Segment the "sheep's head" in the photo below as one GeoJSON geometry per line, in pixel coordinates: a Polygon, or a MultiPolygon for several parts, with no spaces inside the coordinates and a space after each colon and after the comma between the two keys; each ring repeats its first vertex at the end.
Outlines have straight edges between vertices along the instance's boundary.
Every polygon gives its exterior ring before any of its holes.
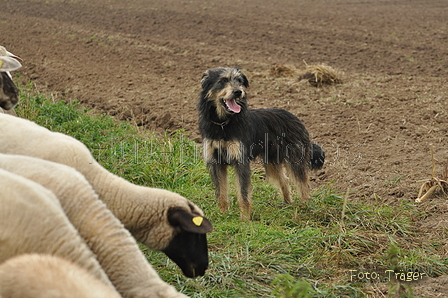
{"type": "Polygon", "coordinates": [[[6,50],[4,47],[0,46],[0,107],[7,110],[11,109],[15,107],[18,101],[18,90],[14,83],[13,84],[12,78],[9,72],[18,69],[22,66],[20,62],[23,60],[19,57],[14,55],[6,50]]]}
{"type": "Polygon", "coordinates": [[[0,107],[6,110],[9,110],[13,108],[17,105],[19,99],[18,94],[18,90],[17,88],[11,79],[7,72],[0,72],[0,107]]]}
{"type": "Polygon", "coordinates": [[[134,237],[138,241],[152,250],[163,252],[179,266],[187,277],[203,276],[208,266],[208,251],[206,234],[212,231],[212,226],[209,220],[203,216],[203,211],[188,199],[178,194],[165,189],[153,188],[135,185],[125,181],[128,186],[127,190],[120,199],[111,200],[106,203],[108,207],[123,224],[134,237]],[[131,192],[132,199],[128,200],[131,192]]]}
{"type": "Polygon", "coordinates": [[[208,219],[197,212],[195,212],[193,206],[190,211],[182,208],[171,208],[168,212],[168,219],[171,226],[178,231],[174,236],[167,247],[161,250],[181,268],[185,276],[192,278],[204,275],[209,263],[208,256],[208,251],[206,233],[211,232],[212,230],[212,226],[208,219]]]}

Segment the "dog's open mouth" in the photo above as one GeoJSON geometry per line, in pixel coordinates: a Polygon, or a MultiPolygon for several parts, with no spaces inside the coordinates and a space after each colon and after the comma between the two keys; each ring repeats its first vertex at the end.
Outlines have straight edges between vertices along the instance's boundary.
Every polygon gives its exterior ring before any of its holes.
{"type": "Polygon", "coordinates": [[[241,109],[241,106],[237,104],[235,99],[233,98],[229,99],[224,99],[222,100],[224,104],[228,111],[230,111],[234,113],[240,113],[241,109]]]}

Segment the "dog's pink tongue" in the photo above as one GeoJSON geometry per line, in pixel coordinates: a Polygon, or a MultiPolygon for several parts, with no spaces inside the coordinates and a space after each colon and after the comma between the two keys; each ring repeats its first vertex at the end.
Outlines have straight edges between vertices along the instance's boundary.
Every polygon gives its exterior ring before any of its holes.
{"type": "Polygon", "coordinates": [[[239,113],[241,110],[241,106],[238,105],[234,99],[230,99],[226,101],[226,104],[229,109],[235,113],[239,113]]]}

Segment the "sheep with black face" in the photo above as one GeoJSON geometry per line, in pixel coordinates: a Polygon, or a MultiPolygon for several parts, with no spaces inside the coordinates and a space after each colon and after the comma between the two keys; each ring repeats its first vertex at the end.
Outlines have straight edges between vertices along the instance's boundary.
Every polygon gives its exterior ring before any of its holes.
{"type": "Polygon", "coordinates": [[[72,137],[59,133],[53,132],[30,121],[4,114],[0,114],[0,153],[25,155],[39,158],[71,166],[84,175],[100,198],[136,239],[151,249],[163,252],[179,266],[187,277],[195,277],[204,275],[208,265],[208,253],[206,233],[212,231],[212,226],[200,208],[182,196],[167,190],[135,185],[109,172],[94,159],[85,145],[72,137]]]}
{"type": "Polygon", "coordinates": [[[18,90],[13,81],[10,72],[21,68],[21,58],[9,52],[2,46],[0,46],[0,113],[1,109],[10,110],[14,108],[17,104],[19,99],[18,96],[18,90]]]}

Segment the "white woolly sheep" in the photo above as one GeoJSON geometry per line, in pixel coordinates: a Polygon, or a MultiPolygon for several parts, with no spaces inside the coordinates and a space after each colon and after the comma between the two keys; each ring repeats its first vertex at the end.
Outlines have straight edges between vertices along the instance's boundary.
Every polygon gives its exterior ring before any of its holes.
{"type": "Polygon", "coordinates": [[[29,253],[48,254],[55,255],[69,260],[86,269],[108,286],[113,287],[94,255],[65,215],[59,202],[53,193],[42,186],[21,176],[0,169],[0,263],[18,255],[29,253]]]}
{"type": "Polygon", "coordinates": [[[135,240],[99,198],[84,176],[74,169],[68,166],[49,161],[27,156],[18,155],[0,154],[0,168],[31,180],[40,184],[55,194],[68,218],[96,256],[100,264],[117,290],[124,297],[187,297],[176,291],[173,287],[162,281],[158,275],[150,265],[139,248],[135,240]]]}
{"type": "Polygon", "coordinates": [[[120,298],[121,296],[111,288],[105,285],[89,272],[75,264],[59,257],[49,255],[29,254],[24,254],[8,260],[0,265],[0,297],[5,298],[50,298],[54,297],[63,298],[120,298]]]}
{"type": "Polygon", "coordinates": [[[2,46],[0,46],[0,109],[10,110],[14,108],[17,104],[19,99],[18,94],[18,90],[12,80],[10,72],[18,69],[22,66],[20,62],[23,60],[19,57],[9,52],[2,46]]]}
{"type": "Polygon", "coordinates": [[[137,240],[141,242],[151,249],[162,251],[178,265],[187,277],[203,276],[208,266],[208,254],[206,234],[212,230],[210,222],[204,217],[201,209],[191,202],[178,194],[166,190],[135,185],[109,172],[96,162],[85,145],[73,138],[63,134],[50,131],[30,121],[4,114],[0,114],[0,153],[15,154],[31,156],[68,165],[75,168],[85,176],[101,199],[137,240]]]}

